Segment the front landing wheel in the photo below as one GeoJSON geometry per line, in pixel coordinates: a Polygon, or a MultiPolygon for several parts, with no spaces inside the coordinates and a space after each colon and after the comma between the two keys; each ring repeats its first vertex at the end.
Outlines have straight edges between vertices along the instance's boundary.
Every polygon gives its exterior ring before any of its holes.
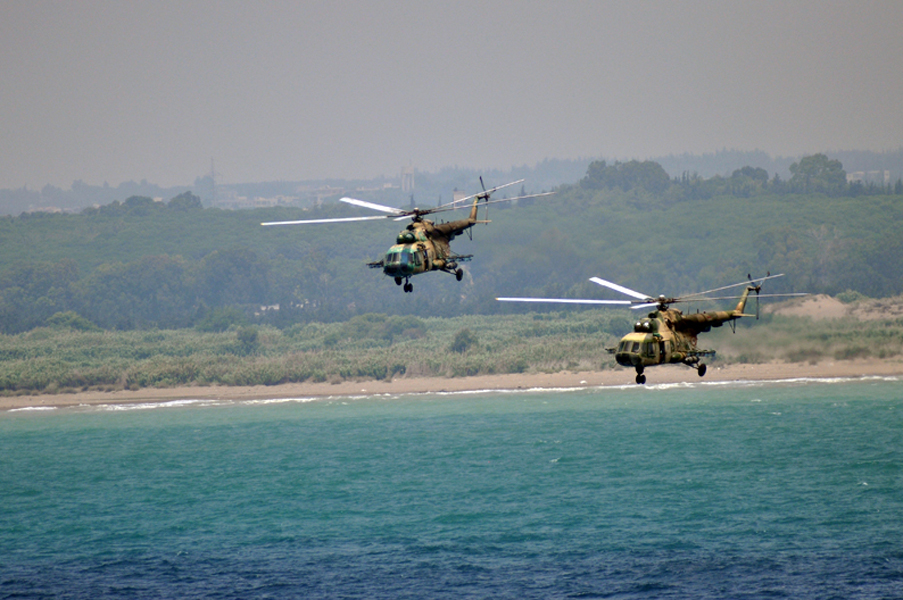
{"type": "Polygon", "coordinates": [[[403,289],[405,293],[411,293],[413,290],[413,284],[408,282],[406,284],[405,282],[403,289]]]}
{"type": "Polygon", "coordinates": [[[646,383],[646,377],[643,373],[638,373],[636,376],[636,383],[640,385],[642,385],[646,383]]]}

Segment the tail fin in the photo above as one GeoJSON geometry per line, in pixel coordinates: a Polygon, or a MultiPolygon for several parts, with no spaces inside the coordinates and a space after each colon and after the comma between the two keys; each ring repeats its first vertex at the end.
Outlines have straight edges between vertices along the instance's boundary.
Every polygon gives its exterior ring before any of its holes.
{"type": "Polygon", "coordinates": [[[762,282],[760,280],[757,284],[753,282],[751,276],[747,276],[750,278],[750,283],[744,291],[736,307],[733,312],[735,317],[750,317],[754,316],[758,319],[758,295],[761,289],[762,282]],[[757,313],[754,315],[748,314],[744,314],[744,312],[750,292],[755,292],[757,299],[757,313]]]}
{"type": "Polygon", "coordinates": [[[469,218],[472,221],[477,221],[478,205],[480,198],[479,196],[474,199],[469,218]]]}
{"type": "Polygon", "coordinates": [[[483,192],[476,195],[473,202],[469,219],[472,221],[477,221],[478,204],[481,199],[488,201],[491,191],[487,192],[482,176],[479,177],[481,187],[483,192]]]}

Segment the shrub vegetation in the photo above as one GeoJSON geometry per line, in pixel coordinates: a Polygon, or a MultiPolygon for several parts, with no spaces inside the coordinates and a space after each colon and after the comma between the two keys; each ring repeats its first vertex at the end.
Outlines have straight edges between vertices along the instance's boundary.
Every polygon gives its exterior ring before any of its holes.
{"type": "MultiPolygon", "coordinates": [[[[0,393],[7,395],[99,390],[104,391],[153,387],[224,385],[273,385],[290,382],[389,379],[397,377],[453,377],[507,373],[603,370],[617,367],[606,349],[631,328],[628,311],[602,309],[500,316],[472,316],[425,319],[369,314],[341,323],[308,323],[281,330],[271,326],[237,326],[225,331],[200,331],[193,329],[135,331],[102,331],[58,326],[37,328],[21,334],[0,335],[0,393]]],[[[736,335],[726,327],[700,337],[700,345],[718,350],[717,361],[756,363],[774,360],[804,362],[900,356],[903,345],[903,319],[878,321],[812,320],[804,317],[764,317],[761,321],[739,322],[736,335]]]]}

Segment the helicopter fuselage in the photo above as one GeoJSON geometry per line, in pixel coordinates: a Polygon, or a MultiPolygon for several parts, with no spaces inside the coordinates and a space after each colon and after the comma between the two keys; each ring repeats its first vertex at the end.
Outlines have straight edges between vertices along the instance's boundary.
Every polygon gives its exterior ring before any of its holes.
{"type": "Polygon", "coordinates": [[[671,363],[680,363],[697,368],[702,376],[705,372],[705,365],[700,362],[701,358],[715,355],[715,351],[697,348],[698,335],[747,315],[743,313],[750,291],[758,291],[756,286],[748,286],[734,310],[726,311],[699,312],[685,315],[679,310],[660,305],[656,311],[650,313],[634,325],[634,331],[621,338],[618,347],[614,349],[615,359],[619,365],[636,368],[638,383],[645,380],[643,373],[645,367],[671,363]]]}
{"type": "MultiPolygon", "coordinates": [[[[697,335],[700,331],[687,327],[681,311],[674,309],[653,312],[634,325],[634,331],[622,337],[615,353],[615,361],[622,366],[637,368],[640,372],[644,367],[672,363],[695,364],[701,356],[714,355],[714,351],[700,350],[697,346],[697,335]]],[[[716,320],[707,325],[706,330],[713,326],[718,327],[725,322],[716,320]]]]}
{"type": "Polygon", "coordinates": [[[458,261],[468,260],[472,257],[453,254],[450,247],[450,241],[477,223],[488,222],[477,220],[478,198],[474,202],[469,218],[438,224],[426,219],[417,218],[398,234],[395,244],[389,248],[382,260],[367,264],[374,268],[382,268],[385,275],[393,277],[398,285],[405,284],[405,291],[410,291],[411,287],[407,280],[414,275],[430,271],[444,271],[455,275],[460,280],[463,274],[458,268],[458,261]]]}
{"type": "Polygon", "coordinates": [[[389,248],[382,260],[375,264],[382,267],[383,271],[387,276],[407,278],[427,271],[445,269],[449,261],[450,251],[448,241],[440,236],[430,236],[433,230],[432,223],[422,221],[418,223],[413,223],[406,229],[399,233],[395,244],[389,248]]]}

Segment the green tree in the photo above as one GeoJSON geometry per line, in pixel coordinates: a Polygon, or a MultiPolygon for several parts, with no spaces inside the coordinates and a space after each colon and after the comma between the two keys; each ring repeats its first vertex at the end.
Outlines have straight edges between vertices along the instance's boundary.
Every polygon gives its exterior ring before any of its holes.
{"type": "Polygon", "coordinates": [[[202,261],[199,274],[201,296],[209,306],[239,305],[257,303],[267,304],[268,295],[268,264],[250,249],[242,247],[233,247],[228,249],[215,251],[206,256],[202,261]]]}
{"type": "Polygon", "coordinates": [[[151,197],[137,196],[131,196],[122,203],[128,213],[137,216],[144,216],[150,214],[150,212],[156,208],[156,203],[151,197]]]}
{"type": "Polygon", "coordinates": [[[755,168],[750,166],[746,166],[736,170],[732,174],[732,179],[740,179],[744,178],[763,183],[767,182],[769,178],[767,170],[760,168],[755,168]]]}
{"type": "Polygon", "coordinates": [[[105,328],[129,329],[137,327],[181,327],[189,325],[195,310],[197,295],[184,261],[178,257],[160,256],[147,256],[129,263],[106,263],[98,267],[88,277],[75,284],[78,312],[105,328]]]}
{"type": "Polygon", "coordinates": [[[476,336],[467,328],[458,331],[450,347],[450,351],[458,353],[464,353],[471,348],[476,346],[478,343],[476,336]]]}
{"type": "Polygon", "coordinates": [[[588,189],[613,189],[617,188],[627,191],[639,189],[658,194],[663,193],[670,186],[670,179],[667,173],[661,165],[653,161],[642,161],[633,160],[625,163],[616,162],[612,165],[607,165],[605,161],[595,161],[589,165],[586,176],[580,183],[581,187],[588,189]]]}
{"type": "Polygon", "coordinates": [[[797,192],[806,194],[821,193],[831,196],[841,195],[846,190],[846,174],[840,161],[829,159],[825,154],[817,154],[804,157],[797,163],[793,163],[790,167],[791,177],[790,184],[792,189],[797,192]]]}
{"type": "Polygon", "coordinates": [[[68,328],[80,331],[100,331],[100,328],[87,319],[79,315],[73,311],[57,312],[46,320],[46,325],[50,327],[63,328],[68,328]]]}
{"type": "Polygon", "coordinates": [[[200,210],[203,208],[202,203],[200,198],[188,191],[183,193],[172,198],[167,205],[169,209],[180,211],[200,210]]]}
{"type": "Polygon", "coordinates": [[[253,354],[258,350],[259,344],[258,329],[252,326],[245,326],[238,329],[236,336],[238,344],[238,350],[241,355],[249,355],[253,354]]]}
{"type": "Polygon", "coordinates": [[[40,325],[53,314],[70,309],[73,301],[73,285],[78,279],[78,268],[74,260],[64,259],[56,263],[27,263],[15,264],[0,276],[0,331],[7,333],[14,333],[27,330],[40,325]]]}
{"type": "Polygon", "coordinates": [[[733,172],[729,181],[730,194],[739,197],[749,197],[761,193],[767,184],[769,178],[766,170],[761,168],[755,168],[750,166],[746,166],[733,172]]]}

